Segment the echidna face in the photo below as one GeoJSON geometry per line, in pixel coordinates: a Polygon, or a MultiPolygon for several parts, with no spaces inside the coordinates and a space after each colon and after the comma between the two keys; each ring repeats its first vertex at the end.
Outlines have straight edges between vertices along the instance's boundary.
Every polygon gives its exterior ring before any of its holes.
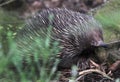
{"type": "Polygon", "coordinates": [[[91,45],[96,46],[100,46],[104,44],[103,39],[103,37],[102,30],[97,29],[93,30],[93,32],[91,34],[91,36],[92,40],[91,45]]]}

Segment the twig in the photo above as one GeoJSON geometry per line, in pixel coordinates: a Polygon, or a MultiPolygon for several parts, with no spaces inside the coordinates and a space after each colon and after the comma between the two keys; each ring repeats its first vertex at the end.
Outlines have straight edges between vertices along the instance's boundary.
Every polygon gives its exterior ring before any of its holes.
{"type": "Polygon", "coordinates": [[[76,80],[76,82],[84,76],[90,73],[94,72],[98,73],[107,78],[111,80],[114,80],[105,73],[97,69],[89,69],[87,70],[86,70],[79,72],[79,76],[80,75],[76,80]]]}
{"type": "Polygon", "coordinates": [[[5,2],[1,4],[0,3],[0,7],[1,7],[10,3],[16,0],[10,0],[5,2]]]}
{"type": "Polygon", "coordinates": [[[94,61],[90,60],[90,63],[96,67],[96,68],[100,69],[100,66],[96,63],[94,61]]]}
{"type": "Polygon", "coordinates": [[[120,40],[112,42],[109,43],[105,43],[108,45],[113,44],[120,44],[120,40]]]}
{"type": "Polygon", "coordinates": [[[114,71],[120,67],[120,60],[117,60],[116,62],[111,65],[110,70],[113,71],[114,71]]]}

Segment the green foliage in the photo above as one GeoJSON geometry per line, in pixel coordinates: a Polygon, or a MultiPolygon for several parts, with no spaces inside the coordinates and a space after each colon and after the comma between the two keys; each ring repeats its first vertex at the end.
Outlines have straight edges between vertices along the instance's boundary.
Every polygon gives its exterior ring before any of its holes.
{"type": "Polygon", "coordinates": [[[112,36],[113,37],[109,38],[110,42],[112,38],[112,41],[114,39],[115,41],[115,38],[119,39],[120,37],[120,1],[118,0],[110,0],[110,2],[108,3],[106,3],[106,5],[97,11],[96,16],[95,14],[96,19],[98,19],[102,24],[104,28],[105,32],[108,32],[106,33],[105,34],[105,38],[107,38],[106,41],[107,39],[108,41],[108,37],[112,36]]]}
{"type": "Polygon", "coordinates": [[[120,82],[120,79],[116,79],[116,81],[114,82],[120,82]]]}
{"type": "Polygon", "coordinates": [[[104,26],[104,27],[108,28],[107,27],[111,29],[116,29],[117,31],[117,28],[120,32],[120,11],[116,11],[118,12],[109,12],[96,15],[98,16],[98,18],[104,26]]]}
{"type": "Polygon", "coordinates": [[[3,29],[4,32],[4,30],[16,32],[16,30],[17,30],[22,26],[24,21],[18,18],[17,13],[13,12],[8,12],[1,9],[0,10],[0,26],[1,26],[4,28],[0,28],[0,32],[2,32],[1,29],[3,29]]]}
{"type": "Polygon", "coordinates": [[[120,21],[119,23],[120,17],[120,13],[119,15],[120,11],[120,1],[118,0],[112,0],[108,3],[106,3],[106,5],[99,10],[98,11],[95,17],[100,20],[101,23],[106,27],[111,27],[118,28],[120,31],[120,21]]]}
{"type": "Polygon", "coordinates": [[[19,48],[17,46],[16,42],[14,42],[12,36],[13,34],[10,32],[7,33],[9,44],[9,50],[7,55],[5,55],[2,53],[2,49],[0,52],[0,81],[4,79],[4,82],[8,82],[10,79],[10,82],[32,82],[30,81],[37,82],[50,82],[50,80],[55,79],[56,79],[55,75],[56,67],[58,63],[59,62],[57,58],[55,58],[57,53],[59,52],[58,43],[59,42],[54,42],[52,48],[50,44],[51,39],[48,37],[47,37],[44,39],[36,38],[35,41],[33,48],[29,49],[33,52],[27,53],[25,53],[19,50],[19,48]]]}
{"type": "Polygon", "coordinates": [[[5,11],[1,9],[0,10],[0,44],[2,45],[1,50],[3,50],[3,53],[6,54],[8,53],[9,44],[8,46],[9,43],[7,39],[8,39],[7,34],[10,30],[11,31],[13,32],[13,35],[15,35],[17,30],[19,29],[19,26],[20,28],[23,24],[23,21],[19,20],[18,19],[16,15],[10,12],[5,11]]]}
{"type": "MultiPolygon", "coordinates": [[[[59,51],[58,44],[58,42],[52,42],[52,47],[51,44],[51,40],[49,35],[51,34],[50,29],[48,29],[48,32],[46,37],[44,38],[40,38],[36,37],[35,36],[34,41],[31,45],[31,47],[28,47],[29,45],[25,48],[28,48],[28,50],[22,47],[23,48],[18,47],[19,45],[15,39],[16,31],[23,27],[23,23],[24,21],[19,20],[15,15],[11,15],[10,12],[8,12],[0,10],[0,47],[0,82],[50,82],[50,80],[55,79],[56,79],[57,73],[55,73],[56,71],[56,67],[59,61],[56,57],[56,55],[59,51]]],[[[49,18],[52,19],[52,16],[49,18]]]]}

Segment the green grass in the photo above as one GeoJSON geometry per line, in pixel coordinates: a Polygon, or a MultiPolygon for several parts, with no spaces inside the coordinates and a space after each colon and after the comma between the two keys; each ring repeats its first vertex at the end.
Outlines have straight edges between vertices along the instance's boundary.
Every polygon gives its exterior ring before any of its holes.
{"type": "Polygon", "coordinates": [[[102,25],[104,29],[104,31],[105,41],[108,42],[118,40],[120,39],[120,1],[118,0],[111,0],[110,2],[105,5],[105,6],[98,10],[95,16],[96,19],[99,20],[102,25]]]}
{"type": "MultiPolygon", "coordinates": [[[[58,42],[52,42],[52,45],[51,43],[51,39],[49,35],[50,35],[50,28],[47,35],[45,38],[37,38],[39,37],[34,38],[34,42],[31,43],[31,45],[26,45],[26,47],[18,47],[20,46],[15,39],[16,31],[23,27],[24,23],[23,22],[25,21],[18,20],[15,15],[13,15],[7,12],[0,10],[0,47],[0,82],[49,82],[52,80],[57,80],[58,78],[58,74],[60,73],[56,73],[56,68],[59,61],[57,57],[56,59],[56,56],[59,51],[60,50],[58,46],[58,42]]],[[[50,16],[50,19],[52,19],[52,16],[50,16]]]]}
{"type": "Polygon", "coordinates": [[[8,36],[9,46],[9,50],[7,55],[3,54],[2,50],[0,50],[0,81],[3,82],[35,82],[50,82],[50,80],[55,79],[57,79],[57,73],[54,72],[56,72],[56,68],[59,61],[56,57],[55,59],[57,53],[59,52],[58,43],[59,42],[54,42],[51,48],[50,41],[51,41],[49,37],[47,37],[44,39],[36,38],[34,44],[35,46],[30,49],[27,53],[22,51],[17,46],[16,41],[15,43],[12,37],[12,33],[10,32],[8,32],[8,36]]]}

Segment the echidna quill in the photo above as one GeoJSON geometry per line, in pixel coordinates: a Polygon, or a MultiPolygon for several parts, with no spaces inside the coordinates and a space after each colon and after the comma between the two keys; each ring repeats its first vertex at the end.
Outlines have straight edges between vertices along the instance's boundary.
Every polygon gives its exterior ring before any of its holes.
{"type": "Polygon", "coordinates": [[[24,28],[23,29],[19,31],[17,37],[21,39],[22,38],[29,38],[29,34],[35,35],[46,34],[47,34],[45,30],[46,29],[50,26],[52,26],[52,33],[53,31],[52,39],[56,41],[59,41],[60,45],[62,48],[59,55],[61,56],[61,60],[59,66],[64,68],[65,67],[71,67],[74,63],[75,65],[81,56],[82,58],[83,54],[85,58],[86,57],[85,55],[89,56],[90,50],[91,52],[92,47],[101,46],[103,46],[104,45],[103,40],[102,28],[100,24],[91,16],[79,13],[80,12],[74,12],[70,10],[65,9],[61,9],[57,8],[58,9],[46,9],[36,13],[35,15],[26,21],[27,22],[24,28]],[[50,21],[50,15],[54,16],[53,17],[50,21]],[[88,54],[85,50],[88,50],[89,52],[88,54]],[[44,33],[39,33],[39,32],[43,32],[44,33]]]}

